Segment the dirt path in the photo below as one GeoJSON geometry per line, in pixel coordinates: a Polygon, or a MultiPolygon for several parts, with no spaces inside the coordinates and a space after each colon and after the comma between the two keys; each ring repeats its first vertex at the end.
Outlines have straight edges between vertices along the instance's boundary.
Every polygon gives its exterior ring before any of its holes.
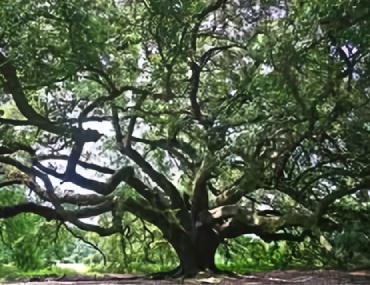
{"type": "Polygon", "coordinates": [[[265,273],[258,273],[247,275],[240,275],[236,278],[218,276],[214,277],[204,276],[199,276],[193,279],[159,280],[150,280],[143,275],[137,276],[126,274],[110,274],[100,277],[77,275],[73,277],[65,277],[48,276],[28,278],[22,278],[12,282],[8,282],[4,284],[27,284],[36,285],[40,284],[57,285],[108,284],[132,284],[155,285],[186,284],[184,285],[197,284],[207,284],[234,285],[238,284],[268,285],[282,284],[289,285],[303,284],[318,285],[365,284],[370,285],[370,271],[343,272],[339,271],[298,271],[291,270],[287,271],[273,271],[265,273]]]}

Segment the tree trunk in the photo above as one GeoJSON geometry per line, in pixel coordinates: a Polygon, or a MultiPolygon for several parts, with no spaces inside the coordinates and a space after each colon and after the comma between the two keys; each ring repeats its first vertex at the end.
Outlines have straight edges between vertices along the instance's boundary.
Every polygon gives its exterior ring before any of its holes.
{"type": "Polygon", "coordinates": [[[195,229],[194,240],[193,242],[195,247],[196,253],[196,258],[199,266],[201,270],[210,269],[208,270],[216,271],[216,268],[214,260],[215,254],[220,242],[218,235],[214,232],[212,228],[207,226],[202,226],[195,229]]]}
{"type": "Polygon", "coordinates": [[[181,273],[185,276],[195,276],[199,272],[208,269],[214,272],[217,271],[214,260],[215,253],[220,243],[218,236],[212,229],[211,227],[201,226],[194,229],[191,235],[186,233],[186,232],[178,230],[175,232],[171,232],[171,237],[168,239],[178,255],[180,262],[181,273]]]}

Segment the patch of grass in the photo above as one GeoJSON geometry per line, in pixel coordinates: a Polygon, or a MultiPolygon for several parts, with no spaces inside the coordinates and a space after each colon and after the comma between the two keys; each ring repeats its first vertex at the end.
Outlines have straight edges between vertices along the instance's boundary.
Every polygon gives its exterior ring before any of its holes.
{"type": "Polygon", "coordinates": [[[16,266],[12,265],[1,265],[0,263],[0,280],[2,279],[8,281],[12,280],[16,280],[22,277],[27,277],[25,278],[36,276],[45,276],[54,274],[59,276],[63,276],[65,274],[68,276],[72,276],[76,274],[77,273],[75,270],[66,268],[61,268],[54,266],[48,269],[37,270],[33,271],[20,271],[16,266]]]}
{"type": "Polygon", "coordinates": [[[131,262],[127,267],[122,268],[120,264],[114,263],[108,263],[106,267],[101,264],[89,267],[91,268],[87,272],[91,274],[98,273],[102,274],[107,273],[118,273],[141,274],[148,274],[158,272],[164,272],[169,271],[176,268],[177,264],[172,263],[164,264],[166,265],[160,264],[154,264],[142,262],[131,262]]]}

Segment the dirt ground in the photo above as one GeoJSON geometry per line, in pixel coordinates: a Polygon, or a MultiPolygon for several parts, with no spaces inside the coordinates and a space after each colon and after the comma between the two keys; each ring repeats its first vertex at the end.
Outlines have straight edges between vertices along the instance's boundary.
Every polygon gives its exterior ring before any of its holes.
{"type": "Polygon", "coordinates": [[[93,285],[98,284],[139,284],[150,285],[191,284],[216,284],[225,285],[248,284],[252,285],[298,284],[321,285],[362,284],[366,284],[370,285],[370,271],[340,272],[342,271],[295,271],[293,270],[283,271],[278,270],[265,273],[259,273],[244,275],[239,275],[232,278],[224,276],[210,276],[205,273],[199,274],[196,278],[181,280],[183,279],[165,280],[151,280],[143,275],[117,274],[107,274],[101,277],[77,275],[73,277],[41,276],[30,278],[21,278],[4,284],[30,284],[35,285],[39,284],[58,285],[75,285],[89,284],[93,285]]]}

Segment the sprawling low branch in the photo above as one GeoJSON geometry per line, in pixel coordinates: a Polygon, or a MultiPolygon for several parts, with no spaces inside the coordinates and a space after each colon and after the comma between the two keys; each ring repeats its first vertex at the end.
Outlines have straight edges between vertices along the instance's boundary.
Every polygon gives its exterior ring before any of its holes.
{"type": "MultiPolygon", "coordinates": [[[[103,196],[94,194],[84,195],[78,194],[74,194],[73,191],[65,191],[65,195],[57,195],[58,199],[62,205],[63,204],[66,203],[81,206],[89,206],[98,205],[113,199],[113,197],[107,196],[103,196]]],[[[46,192],[41,190],[42,189],[38,187],[34,184],[31,189],[44,201],[46,201],[51,202],[51,201],[46,192]]]]}
{"type": "Polygon", "coordinates": [[[304,238],[311,232],[305,231],[302,235],[298,236],[290,234],[270,233],[264,230],[263,226],[257,225],[249,225],[237,220],[232,219],[226,226],[222,227],[219,233],[221,238],[235,238],[241,235],[246,234],[256,234],[266,242],[269,242],[283,240],[287,240],[300,242],[304,241],[304,238]]]}
{"type": "Polygon", "coordinates": [[[19,214],[24,213],[33,213],[43,217],[47,219],[48,220],[63,220],[62,216],[58,214],[55,210],[49,207],[44,206],[31,202],[27,202],[29,203],[18,204],[20,205],[6,206],[0,207],[0,218],[4,218],[2,219],[13,217],[19,214]]]}
{"type": "MultiPolygon", "coordinates": [[[[48,221],[53,220],[58,220],[63,221],[65,220],[63,216],[59,214],[53,209],[49,207],[37,204],[33,202],[26,202],[28,203],[17,204],[19,205],[6,206],[0,207],[0,218],[10,218],[22,213],[33,213],[43,217],[47,219],[48,221]]],[[[79,210],[71,211],[66,211],[69,215],[73,214],[77,219],[87,218],[99,215],[111,211],[113,203],[111,202],[109,203],[105,203],[101,205],[95,207],[85,208],[79,210]]]]}
{"type": "MultiPolygon", "coordinates": [[[[84,196],[80,195],[70,195],[62,197],[57,197],[47,176],[36,170],[35,171],[37,176],[44,181],[47,191],[43,191],[38,185],[33,182],[28,184],[37,194],[42,193],[41,196],[47,201],[51,201],[55,209],[40,205],[31,202],[18,205],[0,207],[0,218],[10,218],[22,213],[33,213],[41,216],[49,220],[57,220],[70,222],[82,230],[95,232],[102,236],[108,236],[113,234],[122,230],[120,226],[114,225],[109,228],[103,228],[99,226],[85,224],[77,219],[86,218],[99,215],[113,210],[115,201],[110,197],[106,197],[94,195],[88,195],[88,201],[85,201],[84,196]],[[73,211],[67,211],[60,204],[64,202],[81,205],[100,203],[97,206],[84,208],[73,211]]],[[[134,200],[130,197],[125,197],[123,203],[124,209],[147,220],[164,228],[170,226],[168,220],[164,215],[163,209],[153,209],[145,199],[138,197],[134,200]]]]}
{"type": "MultiPolygon", "coordinates": [[[[300,226],[306,231],[312,230],[316,225],[318,220],[317,217],[317,213],[313,213],[307,210],[298,211],[293,208],[286,213],[282,214],[276,211],[268,211],[274,214],[279,214],[271,217],[262,215],[265,213],[259,213],[253,209],[250,210],[244,209],[237,205],[229,205],[216,208],[210,211],[212,218],[220,223],[220,227],[218,228],[218,232],[228,238],[232,237],[228,235],[236,235],[234,237],[238,236],[240,229],[236,230],[232,227],[235,223],[255,227],[259,226],[258,231],[260,233],[275,233],[279,228],[287,226],[300,226]],[[221,222],[229,219],[233,221],[221,222]],[[228,228],[231,227],[231,230],[228,228]]],[[[247,232],[241,233],[246,235],[247,232]]]]}
{"type": "MultiPolygon", "coordinates": [[[[112,227],[109,229],[104,229],[99,226],[86,224],[80,221],[76,215],[79,212],[73,211],[67,211],[64,209],[54,191],[54,187],[53,187],[49,178],[47,175],[35,169],[34,172],[44,183],[46,190],[48,196],[57,213],[62,216],[64,220],[72,223],[81,229],[87,231],[92,231],[96,232],[101,235],[109,234],[110,235],[118,231],[117,227],[112,227]]],[[[102,213],[99,211],[94,211],[94,210],[103,208],[105,212],[111,210],[113,205],[112,201],[109,200],[104,203],[94,208],[90,211],[86,208],[79,210],[83,213],[93,214],[93,217],[102,213]]],[[[33,187],[34,186],[39,187],[33,183],[29,186],[33,187]]]]}
{"type": "MultiPolygon", "coordinates": [[[[108,195],[114,191],[121,182],[125,182],[138,192],[141,195],[154,207],[164,210],[169,206],[161,197],[158,191],[150,188],[138,179],[134,177],[134,169],[129,166],[124,166],[113,174],[107,182],[105,183],[83,177],[77,173],[70,178],[71,182],[83,188],[91,190],[99,194],[108,195]]],[[[19,170],[32,177],[36,174],[36,175],[44,177],[41,172],[34,168],[30,168],[9,157],[0,157],[0,162],[13,166],[19,169],[19,170]]],[[[53,176],[59,179],[64,179],[64,175],[52,169],[48,168],[38,162],[34,165],[45,173],[53,176]]],[[[69,203],[82,205],[85,203],[76,198],[78,196],[68,196],[61,198],[60,203],[69,203]]],[[[43,196],[50,201],[51,197],[47,195],[43,196]]],[[[94,200],[97,201],[99,196],[95,196],[94,200]]],[[[88,203],[94,203],[91,199],[88,203]]]]}
{"type": "MultiPolygon", "coordinates": [[[[45,218],[47,221],[53,220],[66,221],[65,217],[59,213],[55,210],[51,208],[33,203],[29,202],[27,203],[17,205],[0,207],[0,218],[8,218],[13,217],[22,213],[33,213],[45,218]]],[[[77,220],[71,222],[81,229],[87,231],[95,232],[102,236],[109,236],[119,231],[115,227],[108,228],[103,228],[99,226],[82,223],[81,221],[77,220]]],[[[72,212],[66,211],[67,215],[72,215],[76,217],[76,219],[86,218],[99,215],[109,211],[112,207],[110,204],[110,207],[106,207],[85,209],[77,210],[72,212]]]]}

